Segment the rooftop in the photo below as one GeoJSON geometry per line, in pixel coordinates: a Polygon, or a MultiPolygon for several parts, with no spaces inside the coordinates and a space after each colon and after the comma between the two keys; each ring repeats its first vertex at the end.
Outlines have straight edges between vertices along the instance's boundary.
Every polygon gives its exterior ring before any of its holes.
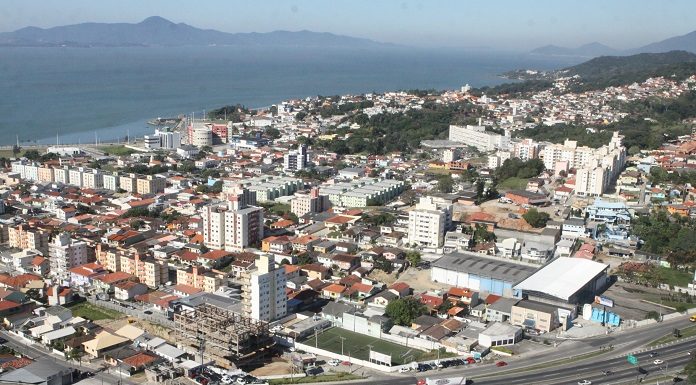
{"type": "Polygon", "coordinates": [[[608,269],[608,265],[601,263],[585,259],[561,257],[551,262],[529,277],[515,286],[515,289],[545,293],[564,300],[568,300],[573,295],[581,289],[591,280],[608,269]]]}
{"type": "Polygon", "coordinates": [[[432,266],[449,270],[472,273],[477,275],[510,282],[519,282],[525,279],[531,275],[537,270],[536,267],[518,264],[502,260],[484,257],[477,253],[463,252],[446,255],[431,264],[432,266]]]}

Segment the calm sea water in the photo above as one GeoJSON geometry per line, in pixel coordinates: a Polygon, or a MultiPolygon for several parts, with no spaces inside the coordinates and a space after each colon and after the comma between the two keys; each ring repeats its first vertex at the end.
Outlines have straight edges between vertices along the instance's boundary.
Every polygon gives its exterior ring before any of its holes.
{"type": "Polygon", "coordinates": [[[0,144],[13,144],[18,136],[21,142],[55,143],[57,134],[61,143],[79,143],[112,140],[126,135],[139,136],[153,131],[144,122],[158,116],[167,117],[237,103],[252,107],[267,106],[288,98],[420,88],[455,89],[467,83],[473,86],[493,85],[506,81],[496,75],[508,70],[522,68],[552,69],[574,64],[582,60],[575,58],[543,57],[487,51],[472,52],[403,49],[342,51],[295,48],[272,49],[223,47],[201,47],[159,48],[0,48],[0,144]]]}

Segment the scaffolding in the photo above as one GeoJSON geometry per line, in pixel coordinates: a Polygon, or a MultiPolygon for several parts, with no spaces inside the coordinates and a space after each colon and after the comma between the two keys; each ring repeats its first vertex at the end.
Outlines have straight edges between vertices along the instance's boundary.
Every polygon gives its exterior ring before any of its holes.
{"type": "Polygon", "coordinates": [[[202,304],[194,309],[175,314],[174,318],[178,343],[183,347],[188,347],[203,352],[202,357],[212,361],[223,367],[241,366],[259,358],[269,352],[274,343],[269,331],[268,323],[252,319],[237,313],[208,304],[202,304]]]}

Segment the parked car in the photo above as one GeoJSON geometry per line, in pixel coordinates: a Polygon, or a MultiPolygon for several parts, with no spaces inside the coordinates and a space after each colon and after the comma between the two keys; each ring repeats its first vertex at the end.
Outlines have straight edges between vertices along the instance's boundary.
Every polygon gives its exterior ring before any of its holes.
{"type": "Polygon", "coordinates": [[[406,373],[410,371],[410,368],[408,367],[402,367],[399,369],[399,373],[406,373]]]}
{"type": "Polygon", "coordinates": [[[496,364],[497,367],[502,367],[508,365],[507,362],[503,361],[498,361],[496,364]]]}
{"type": "Polygon", "coordinates": [[[660,365],[664,363],[664,361],[659,359],[657,359],[652,362],[656,365],[660,365]]]}
{"type": "Polygon", "coordinates": [[[578,385],[591,385],[592,383],[591,381],[587,380],[582,380],[577,382],[578,385]]]}
{"type": "Polygon", "coordinates": [[[337,366],[339,365],[341,361],[336,359],[332,359],[327,362],[329,366],[337,366]]]}

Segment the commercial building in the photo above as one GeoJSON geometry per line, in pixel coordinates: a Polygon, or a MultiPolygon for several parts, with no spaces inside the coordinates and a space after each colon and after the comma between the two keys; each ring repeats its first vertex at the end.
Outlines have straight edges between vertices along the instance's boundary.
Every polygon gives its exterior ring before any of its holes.
{"type": "Polygon", "coordinates": [[[513,325],[521,326],[526,329],[530,329],[542,332],[549,332],[556,329],[560,324],[558,311],[557,307],[547,304],[535,301],[527,300],[522,300],[513,306],[512,305],[510,323],[513,325]]]}
{"type": "Polygon", "coordinates": [[[249,246],[255,244],[259,244],[263,238],[263,209],[259,207],[247,206],[240,202],[237,195],[229,196],[227,205],[215,205],[207,206],[202,209],[201,215],[203,219],[203,230],[204,242],[206,246],[215,249],[224,249],[230,251],[240,251],[249,246]]]}
{"type": "Polygon", "coordinates": [[[308,192],[298,192],[294,194],[294,198],[290,202],[291,208],[291,212],[299,218],[308,213],[316,213],[323,212],[329,209],[331,205],[328,195],[320,194],[320,189],[315,187],[308,192]]]}
{"type": "Polygon", "coordinates": [[[251,319],[240,314],[206,303],[174,315],[176,338],[182,348],[195,355],[203,354],[203,359],[214,361],[217,365],[227,368],[253,361],[270,353],[274,342],[269,332],[268,323],[251,319]]]}
{"type": "Polygon", "coordinates": [[[68,233],[62,233],[55,237],[54,241],[49,244],[49,249],[48,253],[49,257],[50,269],[52,275],[62,279],[69,279],[69,270],[74,267],[85,264],[89,262],[90,252],[88,245],[82,241],[73,241],[68,233]]]}
{"type": "Polygon", "coordinates": [[[154,135],[148,135],[144,136],[144,146],[149,149],[157,149],[161,148],[163,149],[174,150],[178,149],[181,145],[181,135],[179,132],[165,131],[161,131],[158,129],[156,129],[154,135]]]}
{"type": "Polygon", "coordinates": [[[609,278],[607,274],[609,266],[605,264],[581,258],[559,257],[513,287],[519,297],[557,306],[577,305],[592,302],[595,296],[601,293],[609,285],[609,278]]]}
{"type": "Polygon", "coordinates": [[[256,261],[256,269],[248,271],[242,273],[241,278],[243,284],[242,289],[242,302],[245,315],[255,320],[267,321],[268,322],[284,317],[287,313],[287,296],[285,292],[286,280],[284,267],[276,268],[272,258],[265,254],[260,256],[256,261]]]}
{"type": "Polygon", "coordinates": [[[535,272],[537,268],[524,264],[518,264],[511,261],[485,257],[480,254],[471,252],[456,252],[442,257],[431,264],[431,281],[459,287],[465,287],[477,291],[509,297],[514,296],[513,286],[527,278],[535,272]]]}
{"type": "Polygon", "coordinates": [[[510,137],[508,132],[506,131],[504,135],[486,131],[485,126],[480,125],[476,126],[468,125],[464,126],[450,125],[449,130],[449,140],[462,143],[466,145],[474,147],[481,151],[493,151],[497,149],[506,150],[509,148],[510,142],[510,137]]]}
{"type": "Polygon", "coordinates": [[[212,129],[211,124],[203,122],[191,122],[188,127],[188,136],[189,144],[198,147],[209,146],[213,146],[213,133],[212,129]]]}
{"type": "Polygon", "coordinates": [[[497,322],[495,322],[479,333],[478,341],[481,346],[486,347],[490,347],[512,345],[521,340],[522,338],[522,328],[497,322]]]}

